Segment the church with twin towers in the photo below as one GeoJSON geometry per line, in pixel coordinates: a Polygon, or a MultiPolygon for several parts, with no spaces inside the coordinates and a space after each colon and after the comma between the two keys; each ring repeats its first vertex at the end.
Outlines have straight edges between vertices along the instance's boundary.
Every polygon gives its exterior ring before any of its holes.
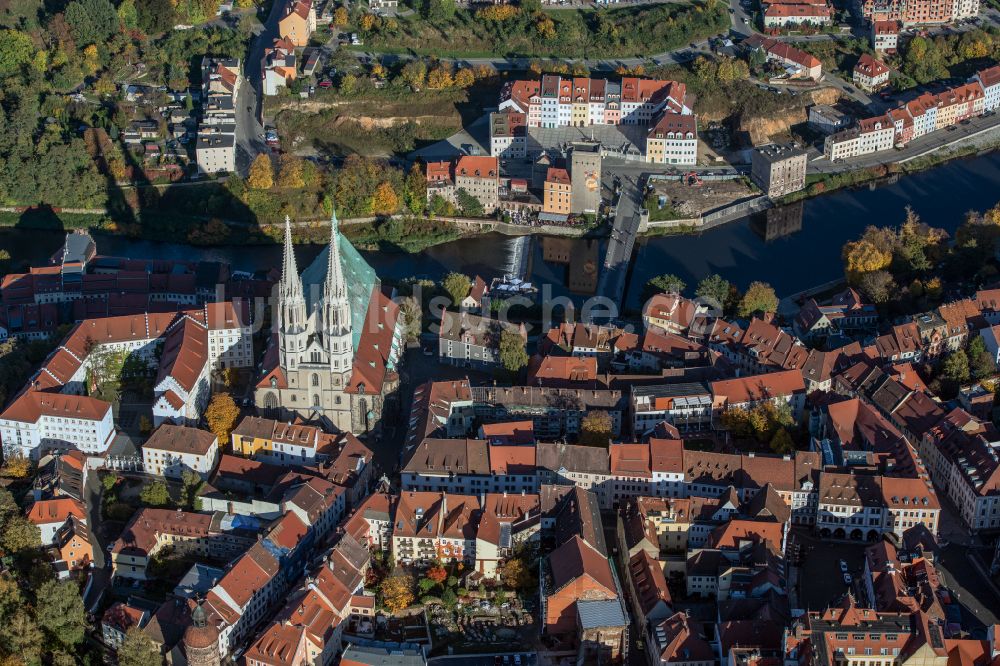
{"type": "Polygon", "coordinates": [[[386,407],[391,409],[399,382],[398,365],[404,344],[399,308],[384,290],[374,270],[341,233],[335,212],[331,217],[329,242],[315,259],[300,275],[295,255],[291,221],[285,218],[281,276],[271,303],[272,331],[260,378],[255,389],[255,403],[261,415],[282,420],[315,422],[343,431],[361,434],[379,429],[386,407]]]}

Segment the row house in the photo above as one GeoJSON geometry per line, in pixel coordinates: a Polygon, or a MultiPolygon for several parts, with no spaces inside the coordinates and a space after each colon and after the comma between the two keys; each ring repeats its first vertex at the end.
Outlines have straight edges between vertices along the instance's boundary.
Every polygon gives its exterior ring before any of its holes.
{"type": "Polygon", "coordinates": [[[501,160],[516,159],[523,159],[527,157],[527,137],[528,115],[508,107],[502,111],[490,113],[490,155],[501,160]]]}
{"type": "Polygon", "coordinates": [[[368,617],[367,611],[373,604],[374,598],[363,595],[363,585],[370,563],[369,552],[348,534],[343,534],[330,550],[323,554],[322,560],[288,597],[287,601],[270,622],[257,635],[243,656],[248,666],[308,666],[330,664],[342,648],[341,636],[349,620],[368,617]]]}
{"type": "Polygon", "coordinates": [[[870,154],[891,149],[895,143],[895,126],[891,118],[887,115],[864,119],[859,121],[857,127],[828,136],[824,142],[824,156],[834,162],[870,154]]]}
{"type": "Polygon", "coordinates": [[[648,163],[693,166],[697,164],[698,154],[698,132],[696,115],[670,112],[664,112],[646,135],[645,157],[648,163]]]}
{"type": "Polygon", "coordinates": [[[821,536],[842,539],[875,541],[890,532],[902,539],[903,532],[918,524],[924,526],[933,534],[937,533],[940,507],[935,492],[927,480],[869,475],[823,472],[820,476],[816,522],[816,529],[821,536]]]}
{"type": "Polygon", "coordinates": [[[932,621],[941,622],[946,620],[945,612],[938,595],[941,590],[941,579],[931,560],[925,557],[921,550],[908,548],[904,545],[897,546],[892,540],[884,539],[865,549],[864,568],[861,580],[868,606],[880,612],[919,612],[928,616],[932,621]]]}
{"type": "Polygon", "coordinates": [[[641,79],[628,76],[619,81],[582,78],[566,78],[556,75],[544,75],[540,81],[512,81],[505,84],[501,92],[498,112],[502,113],[509,109],[524,115],[527,127],[543,127],[550,128],[571,126],[633,124],[649,125],[664,110],[675,113],[692,114],[691,108],[686,103],[686,86],[676,81],[641,79]]]}
{"type": "Polygon", "coordinates": [[[1000,463],[996,449],[1000,444],[1000,435],[990,423],[980,421],[961,409],[955,408],[920,439],[920,452],[936,486],[952,500],[966,526],[973,532],[991,531],[1000,528],[1000,463]]]}
{"type": "Polygon", "coordinates": [[[395,561],[407,564],[414,562],[444,560],[460,560],[472,566],[475,556],[476,524],[481,509],[478,497],[448,493],[404,491],[400,495],[395,514],[392,535],[392,550],[395,561]]]}
{"type": "Polygon", "coordinates": [[[425,177],[428,185],[426,195],[429,204],[436,196],[454,204],[460,203],[458,194],[462,192],[479,202],[486,214],[491,214],[498,208],[500,184],[499,161],[498,156],[462,156],[452,162],[427,162],[425,169],[425,177]]]}
{"type": "Polygon", "coordinates": [[[797,370],[801,371],[809,354],[809,349],[804,346],[799,339],[772,323],[759,318],[753,318],[745,330],[736,329],[731,336],[722,337],[718,340],[709,341],[709,347],[725,355],[728,360],[749,375],[779,371],[797,370]]]}
{"type": "Polygon", "coordinates": [[[816,26],[829,25],[832,21],[832,11],[830,7],[824,4],[775,2],[765,4],[763,14],[764,28],[784,28],[790,26],[812,25],[816,26]]]}
{"type": "Polygon", "coordinates": [[[984,102],[983,107],[984,111],[993,111],[1000,107],[1000,64],[980,71],[975,74],[973,78],[982,87],[984,94],[984,102]]]}
{"type": "Polygon", "coordinates": [[[805,401],[806,389],[801,369],[790,369],[766,374],[712,382],[710,386],[713,400],[713,413],[716,417],[729,410],[748,410],[760,404],[769,403],[787,406],[794,420],[800,421],[805,401]]]}
{"type": "Polygon", "coordinates": [[[632,419],[632,432],[637,438],[646,433],[662,422],[667,422],[681,431],[686,432],[711,429],[713,418],[713,394],[707,384],[701,382],[657,385],[633,385],[630,392],[630,404],[632,419]]]}

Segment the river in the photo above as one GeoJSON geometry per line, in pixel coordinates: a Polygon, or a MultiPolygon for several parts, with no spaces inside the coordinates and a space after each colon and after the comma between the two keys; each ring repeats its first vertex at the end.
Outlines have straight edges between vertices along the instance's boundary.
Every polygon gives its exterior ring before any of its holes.
{"type": "MultiPolygon", "coordinates": [[[[929,224],[954,232],[968,211],[982,211],[1000,203],[1000,152],[984,156],[954,161],[921,173],[899,178],[898,182],[837,192],[802,202],[796,206],[734,222],[696,235],[649,237],[638,241],[626,298],[630,306],[636,307],[643,283],[661,273],[674,273],[693,286],[700,278],[715,272],[744,289],[753,279],[769,282],[781,296],[827,282],[842,276],[841,245],[858,236],[867,225],[899,225],[908,204],[929,224]]],[[[543,241],[489,234],[447,242],[415,254],[362,252],[384,280],[418,276],[436,279],[451,271],[481,275],[488,280],[527,264],[529,279],[538,285],[552,284],[552,294],[566,294],[566,267],[543,261],[543,241]]],[[[229,262],[235,269],[252,271],[281,264],[279,246],[252,246],[203,248],[98,235],[99,253],[137,258],[214,259],[229,262]]],[[[0,247],[11,253],[14,269],[43,264],[62,244],[64,233],[52,231],[0,229],[0,247]]],[[[319,246],[300,246],[297,251],[300,270],[319,252],[319,246]]],[[[579,261],[580,252],[572,251],[573,261],[579,261]]]]}

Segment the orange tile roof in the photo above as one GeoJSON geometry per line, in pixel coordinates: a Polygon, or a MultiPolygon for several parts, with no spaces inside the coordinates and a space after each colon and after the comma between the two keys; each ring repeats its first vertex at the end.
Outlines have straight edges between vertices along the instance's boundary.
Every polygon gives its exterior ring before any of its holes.
{"type": "Polygon", "coordinates": [[[65,522],[71,515],[79,519],[86,520],[86,511],[82,503],[75,499],[66,497],[42,500],[37,501],[27,510],[27,517],[29,521],[36,525],[65,522]]]}

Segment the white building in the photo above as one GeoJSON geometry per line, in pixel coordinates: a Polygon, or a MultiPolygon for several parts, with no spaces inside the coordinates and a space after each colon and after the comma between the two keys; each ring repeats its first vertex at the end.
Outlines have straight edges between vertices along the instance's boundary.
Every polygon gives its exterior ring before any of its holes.
{"type": "Polygon", "coordinates": [[[152,435],[142,447],[144,469],[146,473],[173,479],[181,479],[184,470],[196,471],[204,480],[210,475],[218,461],[219,453],[218,441],[214,434],[200,429],[163,423],[152,435]]]}
{"type": "Polygon", "coordinates": [[[651,128],[647,135],[646,148],[646,161],[652,163],[692,166],[697,164],[697,148],[698,144],[696,119],[695,115],[665,112],[655,126],[651,128]]]}
{"type": "Polygon", "coordinates": [[[973,79],[979,82],[983,89],[985,94],[985,99],[984,110],[989,111],[997,109],[1000,105],[1000,64],[990,68],[977,72],[973,79]]]}
{"type": "Polygon", "coordinates": [[[111,404],[95,398],[37,391],[28,389],[0,415],[0,436],[4,451],[19,451],[22,455],[37,460],[43,448],[75,448],[86,454],[100,455],[106,451],[115,435],[111,404]]]}
{"type": "Polygon", "coordinates": [[[196,160],[200,172],[209,174],[218,173],[232,173],[236,172],[235,159],[235,124],[229,125],[219,125],[203,124],[198,131],[196,142],[196,160]]]}
{"type": "Polygon", "coordinates": [[[857,127],[827,137],[824,144],[824,155],[832,161],[842,160],[892,149],[895,137],[895,125],[887,115],[861,120],[857,127]]]}

